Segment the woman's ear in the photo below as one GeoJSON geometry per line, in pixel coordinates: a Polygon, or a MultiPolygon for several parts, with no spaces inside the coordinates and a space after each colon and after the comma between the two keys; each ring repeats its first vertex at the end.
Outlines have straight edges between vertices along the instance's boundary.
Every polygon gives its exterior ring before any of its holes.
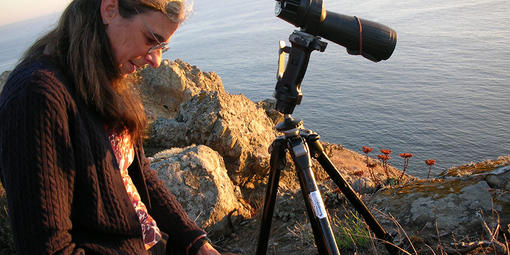
{"type": "Polygon", "coordinates": [[[101,16],[104,25],[105,24],[106,25],[110,23],[112,19],[116,17],[116,15],[119,15],[118,4],[118,0],[102,0],[100,8],[101,16]]]}

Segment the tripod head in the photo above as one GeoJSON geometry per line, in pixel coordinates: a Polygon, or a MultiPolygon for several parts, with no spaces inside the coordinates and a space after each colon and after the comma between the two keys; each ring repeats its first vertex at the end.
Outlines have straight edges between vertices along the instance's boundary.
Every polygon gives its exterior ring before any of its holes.
{"type": "Polygon", "coordinates": [[[291,47],[287,47],[284,42],[280,41],[278,73],[274,96],[277,100],[275,109],[284,114],[292,114],[296,105],[300,104],[302,97],[300,86],[306,70],[311,52],[315,50],[323,52],[328,44],[320,40],[322,37],[345,47],[350,55],[361,55],[370,60],[375,62],[388,59],[392,54],[396,45],[397,36],[394,30],[382,24],[354,17],[326,11],[321,0],[276,0],[275,12],[276,16],[302,29],[299,31],[294,31],[290,36],[291,47]],[[288,52],[289,56],[286,66],[285,64],[285,56],[288,52]]]}
{"type": "Polygon", "coordinates": [[[294,31],[289,37],[292,47],[285,46],[284,42],[280,40],[279,59],[277,77],[277,83],[275,89],[274,97],[276,98],[276,104],[275,108],[280,112],[284,114],[291,114],[297,104],[300,104],[302,97],[300,86],[305,74],[308,64],[311,52],[315,50],[324,51],[327,45],[328,44],[320,40],[320,38],[301,31],[294,31]],[[286,67],[285,66],[285,56],[288,52],[289,56],[286,67]],[[285,67],[285,71],[281,70],[285,67]]]}

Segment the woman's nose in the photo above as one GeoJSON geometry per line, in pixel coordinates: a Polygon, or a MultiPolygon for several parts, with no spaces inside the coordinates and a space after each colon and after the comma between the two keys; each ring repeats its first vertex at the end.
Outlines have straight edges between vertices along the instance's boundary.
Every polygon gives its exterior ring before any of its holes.
{"type": "Polygon", "coordinates": [[[160,66],[162,58],[162,51],[163,50],[159,49],[149,53],[145,56],[145,59],[151,67],[156,68],[157,68],[160,66]]]}

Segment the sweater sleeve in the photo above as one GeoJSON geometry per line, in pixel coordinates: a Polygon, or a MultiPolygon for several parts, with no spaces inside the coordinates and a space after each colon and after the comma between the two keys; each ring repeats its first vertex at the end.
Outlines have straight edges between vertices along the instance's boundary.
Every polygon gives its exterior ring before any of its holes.
{"type": "Polygon", "coordinates": [[[151,202],[151,208],[150,213],[154,218],[159,228],[169,235],[169,243],[180,246],[184,250],[198,238],[206,234],[194,221],[190,219],[180,203],[179,203],[174,195],[167,189],[162,181],[158,179],[157,172],[150,168],[150,161],[144,156],[143,149],[140,153],[141,164],[146,181],[151,202]]]}
{"type": "Polygon", "coordinates": [[[69,136],[65,105],[63,97],[57,82],[51,81],[51,77],[46,76],[10,85],[11,94],[4,93],[0,100],[0,171],[3,183],[7,193],[8,208],[17,254],[86,254],[83,250],[78,248],[73,244],[71,234],[72,224],[70,219],[74,180],[73,155],[69,136]],[[12,85],[17,86],[14,90],[12,85]]]}

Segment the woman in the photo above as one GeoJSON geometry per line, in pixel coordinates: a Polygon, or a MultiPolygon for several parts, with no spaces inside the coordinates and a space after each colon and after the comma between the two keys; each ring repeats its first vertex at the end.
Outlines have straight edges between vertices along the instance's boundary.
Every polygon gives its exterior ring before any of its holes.
{"type": "Polygon", "coordinates": [[[0,176],[7,193],[9,215],[18,254],[153,254],[167,241],[163,237],[168,234],[166,250],[178,250],[185,254],[218,254],[207,241],[206,233],[187,217],[181,206],[158,179],[143,153],[142,142],[146,121],[142,105],[125,80],[127,75],[146,65],[157,67],[171,37],[186,16],[183,0],[73,0],[65,10],[56,28],[44,36],[30,48],[10,76],[0,96],[0,176]]]}

